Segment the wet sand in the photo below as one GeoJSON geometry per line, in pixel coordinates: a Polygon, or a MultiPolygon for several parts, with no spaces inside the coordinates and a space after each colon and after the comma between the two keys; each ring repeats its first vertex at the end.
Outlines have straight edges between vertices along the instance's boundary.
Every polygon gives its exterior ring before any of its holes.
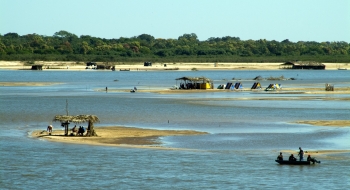
{"type": "Polygon", "coordinates": [[[123,147],[144,148],[167,149],[176,149],[162,146],[162,143],[159,139],[159,137],[168,136],[175,136],[198,135],[203,135],[209,133],[190,130],[163,130],[147,129],[127,127],[117,126],[111,127],[95,127],[95,130],[98,136],[96,137],[74,136],[64,136],[64,130],[55,130],[54,128],[52,135],[48,135],[47,131],[35,131],[30,135],[34,138],[40,138],[51,141],[67,143],[84,144],[92,145],[113,146],[123,147]]]}

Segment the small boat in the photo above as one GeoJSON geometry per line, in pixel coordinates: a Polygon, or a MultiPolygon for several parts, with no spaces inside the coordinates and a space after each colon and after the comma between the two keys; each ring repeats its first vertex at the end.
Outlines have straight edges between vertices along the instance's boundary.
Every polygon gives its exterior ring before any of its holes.
{"type": "Polygon", "coordinates": [[[338,70],[347,70],[347,68],[338,68],[338,70]]]}
{"type": "Polygon", "coordinates": [[[281,160],[274,160],[277,162],[282,165],[310,165],[311,162],[309,161],[297,161],[281,160]]]}

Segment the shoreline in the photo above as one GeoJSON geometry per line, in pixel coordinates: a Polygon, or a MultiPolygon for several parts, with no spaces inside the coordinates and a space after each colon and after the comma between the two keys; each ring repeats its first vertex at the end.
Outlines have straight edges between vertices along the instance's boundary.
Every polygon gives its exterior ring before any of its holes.
{"type": "MultiPolygon", "coordinates": [[[[144,66],[143,63],[112,63],[109,65],[115,66],[115,71],[175,71],[208,70],[286,70],[280,65],[284,63],[153,63],[152,66],[144,66]]],[[[86,69],[86,64],[84,63],[69,62],[59,61],[36,61],[35,65],[43,65],[43,70],[48,71],[90,71],[93,69],[86,69]]],[[[26,64],[25,62],[15,61],[0,61],[0,70],[31,70],[31,65],[26,64]]],[[[322,63],[326,66],[326,70],[338,70],[339,68],[346,69],[350,70],[350,67],[349,63],[322,63]]],[[[112,71],[105,68],[105,70],[97,70],[100,71],[112,71]]]]}

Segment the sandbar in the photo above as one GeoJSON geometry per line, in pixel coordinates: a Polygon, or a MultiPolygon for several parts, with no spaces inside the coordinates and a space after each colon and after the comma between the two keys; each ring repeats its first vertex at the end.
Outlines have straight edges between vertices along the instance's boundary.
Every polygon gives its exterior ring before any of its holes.
{"type": "Polygon", "coordinates": [[[64,131],[60,130],[54,130],[50,136],[46,131],[33,131],[31,135],[34,139],[35,138],[43,139],[51,141],[67,143],[84,144],[92,145],[111,146],[141,148],[168,149],[176,149],[172,148],[164,147],[161,142],[159,137],[170,136],[202,135],[209,134],[205,132],[196,131],[192,130],[163,130],[149,129],[128,127],[118,126],[111,126],[109,127],[95,127],[95,130],[98,136],[96,137],[74,136],[64,136],[64,131]]]}
{"type": "Polygon", "coordinates": [[[317,126],[321,126],[338,127],[350,127],[350,120],[314,120],[310,121],[298,121],[294,123],[303,124],[307,124],[317,126]]]}
{"type": "Polygon", "coordinates": [[[62,83],[45,82],[0,82],[0,86],[48,86],[62,84],[62,83]]]}

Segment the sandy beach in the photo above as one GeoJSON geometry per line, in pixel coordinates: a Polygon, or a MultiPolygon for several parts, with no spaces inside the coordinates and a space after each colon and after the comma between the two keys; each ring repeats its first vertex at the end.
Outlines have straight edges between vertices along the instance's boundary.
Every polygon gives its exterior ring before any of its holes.
{"type": "MultiPolygon", "coordinates": [[[[160,71],[173,70],[179,70],[183,71],[190,70],[277,70],[282,68],[281,63],[179,63],[173,62],[175,63],[152,63],[152,66],[145,67],[142,63],[109,63],[107,64],[115,66],[116,71],[124,70],[137,71],[145,71],[156,70],[160,71]]],[[[35,64],[43,66],[43,70],[86,70],[86,64],[81,62],[79,63],[74,62],[70,62],[46,61],[36,61],[35,64]]],[[[0,69],[25,70],[31,69],[31,65],[18,61],[0,61],[0,69]]],[[[346,69],[350,69],[350,63],[322,63],[326,66],[326,70],[336,70],[339,68],[346,69]]],[[[97,62],[97,64],[105,64],[101,63],[97,62]]]]}

